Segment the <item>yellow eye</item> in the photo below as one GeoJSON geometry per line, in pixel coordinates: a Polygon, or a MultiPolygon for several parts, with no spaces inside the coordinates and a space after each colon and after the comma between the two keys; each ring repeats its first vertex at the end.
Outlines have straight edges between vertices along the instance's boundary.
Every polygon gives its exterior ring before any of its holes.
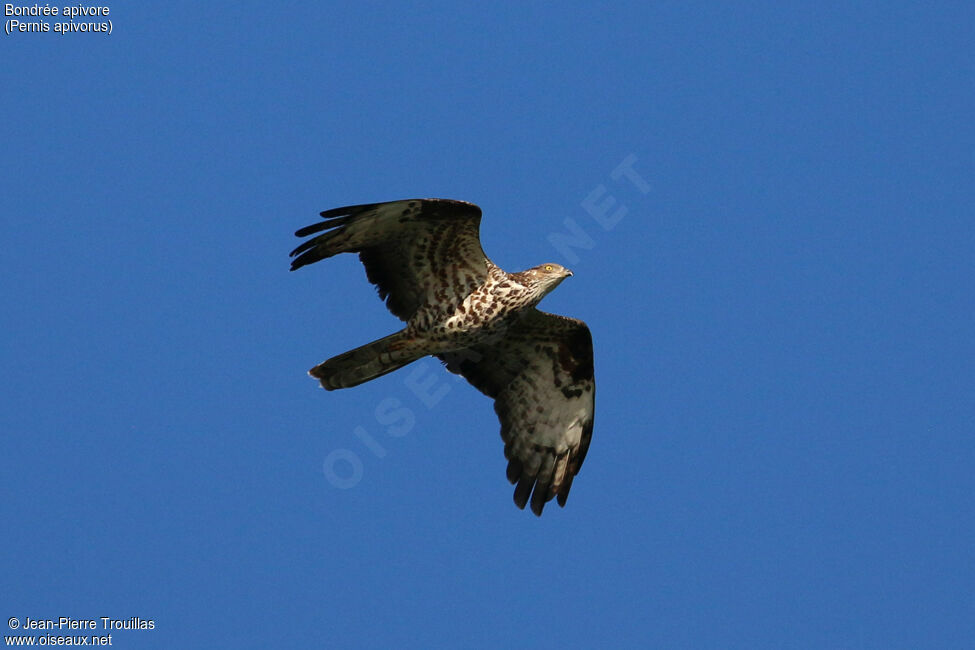
{"type": "Polygon", "coordinates": [[[551,265],[545,265],[544,268],[545,271],[550,272],[553,270],[553,266],[551,265]]]}

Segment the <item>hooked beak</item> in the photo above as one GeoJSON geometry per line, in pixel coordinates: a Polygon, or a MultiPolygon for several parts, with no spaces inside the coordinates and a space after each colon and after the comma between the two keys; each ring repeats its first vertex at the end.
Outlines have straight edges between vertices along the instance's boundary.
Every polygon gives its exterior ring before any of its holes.
{"type": "Polygon", "coordinates": [[[573,272],[571,270],[567,269],[565,269],[567,274],[567,277],[569,277],[573,276],[573,272]]]}

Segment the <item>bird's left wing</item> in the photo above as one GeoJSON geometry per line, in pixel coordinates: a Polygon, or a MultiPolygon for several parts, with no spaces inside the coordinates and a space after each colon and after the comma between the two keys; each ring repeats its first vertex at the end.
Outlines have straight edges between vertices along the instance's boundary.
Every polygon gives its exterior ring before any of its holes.
{"type": "Polygon", "coordinates": [[[463,376],[480,391],[495,399],[495,410],[499,418],[508,462],[507,477],[515,485],[514,501],[522,509],[530,500],[532,512],[540,516],[546,503],[557,495],[559,505],[564,507],[574,476],[578,473],[587,453],[593,429],[595,392],[592,339],[588,327],[582,321],[546,313],[533,308],[526,311],[507,328],[489,341],[465,350],[440,355],[448,370],[463,376]]]}

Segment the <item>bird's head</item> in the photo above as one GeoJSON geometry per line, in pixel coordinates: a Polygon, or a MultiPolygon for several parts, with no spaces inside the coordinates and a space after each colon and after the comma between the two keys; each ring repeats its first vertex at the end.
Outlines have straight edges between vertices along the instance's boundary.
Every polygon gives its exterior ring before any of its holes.
{"type": "Polygon", "coordinates": [[[524,272],[536,287],[541,297],[547,294],[553,290],[566,278],[573,275],[572,271],[556,263],[546,263],[530,269],[524,272]]]}

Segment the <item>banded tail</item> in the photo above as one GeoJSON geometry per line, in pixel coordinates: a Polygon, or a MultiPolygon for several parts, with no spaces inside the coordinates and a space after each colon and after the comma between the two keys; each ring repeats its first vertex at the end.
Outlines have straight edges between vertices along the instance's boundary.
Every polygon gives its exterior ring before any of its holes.
{"type": "Polygon", "coordinates": [[[405,337],[405,333],[401,331],[334,357],[316,366],[309,371],[309,375],[319,380],[322,387],[327,390],[352,387],[389,373],[426,355],[425,351],[418,351],[410,345],[413,341],[405,337]]]}

